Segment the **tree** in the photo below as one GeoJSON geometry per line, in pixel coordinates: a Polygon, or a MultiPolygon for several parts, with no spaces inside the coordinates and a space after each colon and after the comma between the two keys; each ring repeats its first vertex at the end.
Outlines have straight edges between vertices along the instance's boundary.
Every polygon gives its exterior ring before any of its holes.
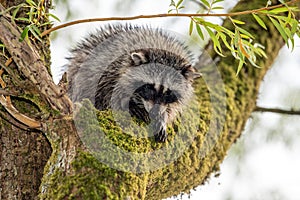
{"type": "MultiPolygon", "coordinates": [[[[265,46],[268,59],[260,58],[257,62],[262,68],[243,67],[236,79],[236,68],[231,66],[238,66],[238,61],[230,55],[230,51],[222,51],[227,57],[222,57],[214,51],[212,42],[206,48],[212,58],[218,61],[218,70],[221,74],[226,90],[226,105],[214,106],[212,99],[217,103],[223,101],[223,95],[216,92],[201,79],[196,87],[201,99],[199,124],[201,128],[197,132],[193,142],[187,151],[174,162],[158,170],[138,174],[116,170],[101,163],[91,154],[82,143],[72,117],[72,104],[61,87],[54,84],[49,73],[49,60],[50,56],[48,38],[44,37],[41,41],[36,39],[30,39],[19,43],[20,33],[19,27],[23,28],[28,24],[12,22],[8,13],[4,13],[0,18],[0,39],[5,48],[5,52],[1,56],[1,84],[2,88],[0,97],[1,151],[0,155],[2,199],[34,199],[40,192],[40,198],[45,199],[79,198],[88,199],[159,199],[186,192],[204,182],[211,173],[217,171],[229,148],[241,134],[246,121],[254,109],[259,86],[266,72],[272,64],[284,42],[276,28],[269,20],[265,22],[270,31],[266,32],[253,19],[246,15],[236,16],[236,20],[251,22],[246,24],[244,28],[252,33],[261,45],[265,46]],[[205,132],[223,128],[221,133],[214,138],[205,138],[205,132]],[[221,116],[213,113],[221,113],[226,109],[226,120],[221,116]],[[214,141],[213,146],[203,149],[204,144],[212,144],[210,140],[214,141]],[[197,155],[205,150],[202,157],[197,155]]],[[[242,1],[237,4],[234,11],[264,7],[265,2],[258,1],[242,1]]],[[[200,65],[201,71],[206,78],[206,82],[214,81],[213,66],[206,66],[200,65]]],[[[1,12],[6,8],[20,4],[20,1],[1,1],[1,12]]],[[[39,8],[44,8],[46,13],[50,6],[50,1],[40,1],[39,8]]],[[[109,112],[99,112],[100,119],[105,119],[104,124],[109,122],[109,112]]],[[[138,149],[149,150],[145,144],[139,144],[133,141],[131,145],[136,145],[134,151],[138,149]]],[[[115,130],[113,137],[122,136],[116,129],[115,125],[110,124],[109,130],[115,130]]],[[[223,26],[233,30],[233,26],[229,20],[225,20],[223,26]]],[[[41,23],[48,20],[46,15],[41,15],[41,23]]],[[[81,108],[88,111],[93,109],[88,105],[81,108]]],[[[21,8],[23,13],[27,12],[26,8],[21,8]]]]}

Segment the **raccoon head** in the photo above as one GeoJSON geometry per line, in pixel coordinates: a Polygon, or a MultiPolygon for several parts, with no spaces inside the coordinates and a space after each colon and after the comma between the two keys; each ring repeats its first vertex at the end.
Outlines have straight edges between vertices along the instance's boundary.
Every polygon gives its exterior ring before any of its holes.
{"type": "Polygon", "coordinates": [[[193,94],[192,82],[197,75],[195,69],[184,60],[179,60],[179,58],[172,54],[166,51],[162,52],[141,51],[132,53],[131,55],[133,67],[127,69],[125,73],[120,78],[115,89],[113,98],[115,101],[114,105],[119,105],[122,110],[128,110],[131,116],[140,120],[149,125],[157,142],[165,142],[167,138],[166,128],[167,124],[171,123],[182,110],[185,105],[187,105],[193,94]],[[157,56],[158,52],[161,57],[157,56]]]}

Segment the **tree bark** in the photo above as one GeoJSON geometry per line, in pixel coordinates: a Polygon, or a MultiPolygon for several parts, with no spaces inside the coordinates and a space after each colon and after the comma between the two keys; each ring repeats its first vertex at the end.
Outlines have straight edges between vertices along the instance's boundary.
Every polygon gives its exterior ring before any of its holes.
{"type": "MultiPolygon", "coordinates": [[[[35,199],[37,196],[43,175],[44,167],[51,154],[51,149],[50,144],[42,131],[28,129],[23,124],[19,122],[8,113],[4,106],[0,104],[0,199],[35,199]]],[[[36,107],[24,97],[11,96],[12,103],[28,116],[34,116],[36,112],[36,107]]],[[[44,61],[45,66],[50,67],[50,59],[49,42],[47,38],[44,43],[34,44],[38,50],[40,49],[39,54],[46,59],[44,61]]],[[[20,85],[14,85],[9,73],[1,67],[3,71],[1,78],[5,80],[7,87],[6,86],[7,91],[19,91],[20,85]]],[[[0,5],[6,8],[22,3],[24,1],[16,0],[15,1],[9,0],[9,1],[1,0],[0,5]]],[[[23,71],[18,71],[16,64],[13,61],[8,67],[15,76],[21,75],[23,71]]],[[[12,55],[5,50],[6,57],[0,54],[0,62],[3,66],[12,55]]],[[[0,16],[2,25],[3,16],[0,16]]],[[[2,45],[3,43],[2,37],[0,38],[2,45]]],[[[25,25],[17,24],[21,27],[25,25]]],[[[1,37],[3,33],[1,27],[1,37]]],[[[11,47],[7,46],[7,50],[11,47]]]]}
{"type": "MultiPolygon", "coordinates": [[[[231,146],[241,134],[248,118],[255,107],[260,84],[265,74],[270,67],[284,43],[276,29],[270,22],[266,22],[269,31],[265,31],[249,16],[239,16],[235,19],[247,22],[243,27],[254,35],[258,43],[265,45],[268,58],[258,60],[261,70],[247,65],[236,78],[237,62],[228,52],[224,52],[227,57],[221,57],[214,53],[210,44],[206,50],[219,67],[215,67],[208,62],[206,66],[199,62],[198,65],[204,77],[195,84],[196,92],[201,102],[198,106],[199,116],[194,125],[193,134],[193,141],[186,150],[176,161],[155,170],[149,170],[142,173],[137,170],[133,172],[127,170],[126,166],[119,166],[122,170],[110,167],[104,162],[100,162],[96,155],[83,143],[84,136],[89,135],[88,140],[98,140],[99,149],[104,151],[107,145],[103,138],[89,134],[95,130],[99,130],[98,122],[88,121],[90,115],[93,115],[93,108],[87,103],[74,110],[79,113],[79,118],[74,121],[73,114],[73,106],[63,89],[53,83],[49,70],[50,61],[49,38],[43,38],[43,42],[39,42],[32,39],[21,43],[17,40],[20,36],[19,28],[24,25],[12,23],[9,18],[9,14],[4,14],[0,19],[0,41],[6,46],[6,56],[0,55],[1,71],[1,79],[6,84],[1,86],[7,94],[0,94],[0,142],[0,198],[5,199],[151,199],[160,199],[187,192],[206,181],[210,174],[219,170],[219,166],[231,146]],[[224,84],[206,85],[215,81],[214,70],[220,73],[224,84]],[[89,124],[84,130],[78,129],[78,125],[89,124]],[[219,129],[223,130],[219,134],[207,135],[219,129]],[[219,88],[224,87],[224,96],[219,88]],[[13,63],[7,62],[11,56],[13,63]],[[218,105],[223,100],[225,104],[218,105]],[[226,116],[224,120],[222,113],[226,116]]],[[[137,153],[151,152],[163,147],[166,144],[158,145],[153,141],[141,140],[129,140],[113,121],[110,111],[97,112],[99,122],[109,138],[125,149],[137,153]]],[[[259,0],[245,0],[239,2],[233,10],[237,11],[263,7],[266,3],[259,0]]],[[[8,1],[0,0],[0,13],[5,8],[16,5],[23,1],[8,1]]],[[[148,165],[149,161],[139,162],[132,160],[134,166],[138,169],[148,165]]],[[[119,160],[132,158],[113,157],[111,153],[106,159],[115,159],[119,160]]],[[[224,26],[233,29],[228,19],[224,21],[224,26]]],[[[47,1],[43,1],[46,8],[51,4],[47,1]]],[[[171,157],[175,155],[165,155],[171,157]]]]}

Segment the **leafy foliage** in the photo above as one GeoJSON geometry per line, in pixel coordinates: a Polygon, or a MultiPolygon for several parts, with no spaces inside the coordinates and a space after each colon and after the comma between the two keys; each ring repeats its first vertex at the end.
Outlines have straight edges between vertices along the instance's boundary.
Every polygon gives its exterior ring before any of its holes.
{"type": "MultiPolygon", "coordinates": [[[[212,13],[216,10],[222,9],[224,8],[218,4],[225,0],[193,0],[199,4],[201,8],[195,14],[187,15],[191,19],[189,29],[191,35],[196,28],[197,35],[203,40],[207,34],[212,40],[214,50],[221,56],[225,56],[222,52],[223,48],[230,49],[231,53],[239,62],[237,70],[237,75],[242,68],[248,62],[254,66],[259,67],[257,64],[257,57],[267,57],[264,51],[264,47],[256,42],[255,44],[255,39],[251,33],[241,27],[246,23],[233,18],[237,13],[220,14],[212,13]],[[202,16],[227,16],[231,21],[234,26],[234,31],[231,31],[215,23],[209,22],[206,18],[198,16],[202,13],[205,12],[202,16]]],[[[272,3],[268,0],[265,8],[240,12],[237,14],[251,14],[257,23],[266,30],[269,30],[261,16],[266,16],[276,28],[286,43],[293,49],[295,45],[294,42],[294,37],[296,34],[300,37],[300,29],[299,22],[295,17],[295,13],[300,10],[296,7],[289,7],[288,2],[280,1],[282,6],[273,7],[269,7],[272,3]]],[[[29,34],[41,41],[41,29],[45,27],[47,28],[52,23],[49,19],[50,17],[59,21],[59,20],[55,15],[46,12],[41,0],[38,4],[31,0],[26,0],[25,3],[9,8],[0,14],[1,15],[12,10],[13,10],[11,17],[13,21],[25,22],[27,25],[23,30],[20,37],[20,42],[29,37],[29,34]],[[18,16],[19,10],[22,8],[29,9],[25,17],[18,16]]],[[[175,12],[176,16],[180,16],[179,10],[180,11],[185,8],[183,0],[179,0],[176,2],[171,0],[169,13],[175,12]]]]}
{"type": "Polygon", "coordinates": [[[171,2],[169,6],[170,6],[170,8],[168,12],[169,13],[173,12],[174,11],[177,13],[179,13],[179,10],[184,8],[183,4],[182,6],[183,0],[179,0],[176,4],[174,0],[171,0],[171,2]]]}
{"type": "MultiPolygon", "coordinates": [[[[222,48],[226,48],[230,50],[232,54],[239,62],[237,73],[238,74],[244,65],[248,62],[255,67],[259,67],[257,64],[257,57],[267,57],[264,51],[264,46],[255,42],[255,39],[251,33],[242,28],[242,25],[247,22],[235,20],[230,12],[229,14],[223,15],[228,17],[234,26],[234,32],[227,29],[217,24],[208,21],[204,18],[191,16],[191,19],[189,27],[189,34],[191,35],[195,29],[199,37],[204,41],[204,36],[208,35],[212,41],[215,52],[222,56],[222,48]],[[208,34],[205,35],[204,31],[208,34]]],[[[300,37],[300,27],[299,23],[295,17],[295,12],[300,10],[296,7],[289,7],[286,3],[282,2],[282,7],[278,7],[273,9],[268,9],[269,4],[271,3],[267,2],[266,8],[259,11],[248,12],[250,11],[241,12],[241,14],[246,14],[250,13],[259,25],[266,30],[269,30],[260,16],[264,15],[268,17],[268,18],[277,29],[288,46],[294,47],[294,37],[296,33],[300,37]],[[283,16],[282,13],[287,14],[287,16],[283,16]]],[[[199,0],[197,1],[201,6],[201,8],[205,8],[205,12],[209,15],[213,10],[223,9],[223,7],[217,5],[224,0],[214,0],[210,1],[206,0],[199,0]]],[[[179,5],[182,7],[182,0],[179,5]]]]}
{"type": "Polygon", "coordinates": [[[209,13],[214,10],[224,9],[223,7],[218,5],[218,3],[225,1],[223,0],[215,0],[208,2],[210,1],[204,0],[200,0],[200,5],[201,3],[203,8],[204,7],[207,11],[207,13],[209,13]]]}
{"type": "Polygon", "coordinates": [[[35,38],[40,41],[41,41],[41,36],[40,38],[41,33],[40,29],[44,27],[47,27],[53,23],[49,19],[50,17],[54,19],[55,20],[59,21],[58,17],[50,13],[46,12],[45,8],[43,5],[43,1],[39,1],[38,5],[37,3],[36,3],[32,0],[26,0],[25,2],[20,4],[16,6],[11,7],[2,12],[0,15],[2,15],[12,10],[11,19],[13,21],[22,22],[27,24],[25,28],[24,28],[22,32],[19,40],[22,41],[27,38],[29,37],[29,33],[35,38]],[[27,9],[26,16],[19,16],[19,11],[22,9],[27,9]]]}
{"type": "Polygon", "coordinates": [[[291,42],[291,48],[293,49],[295,44],[294,43],[294,37],[296,33],[300,38],[300,25],[295,16],[294,12],[299,12],[299,9],[296,7],[289,7],[284,7],[278,8],[268,11],[263,11],[262,13],[268,16],[268,17],[282,36],[289,48],[289,42],[291,42]],[[283,16],[279,14],[284,13],[285,13],[288,12],[288,16],[283,16]]]}

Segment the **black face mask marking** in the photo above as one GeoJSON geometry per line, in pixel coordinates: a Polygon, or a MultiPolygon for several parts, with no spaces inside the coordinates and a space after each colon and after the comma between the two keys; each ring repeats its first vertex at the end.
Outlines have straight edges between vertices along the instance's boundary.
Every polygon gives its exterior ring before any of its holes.
{"type": "Polygon", "coordinates": [[[163,90],[165,89],[163,85],[158,85],[156,88],[154,84],[145,84],[135,90],[129,101],[129,111],[132,117],[134,117],[144,122],[148,125],[151,124],[151,129],[153,132],[156,141],[160,142],[164,142],[167,137],[166,128],[166,124],[168,115],[167,110],[168,104],[170,104],[178,101],[178,95],[176,95],[176,91],[173,91],[169,89],[163,90]],[[149,111],[146,107],[145,102],[146,102],[152,105],[149,111]]]}

